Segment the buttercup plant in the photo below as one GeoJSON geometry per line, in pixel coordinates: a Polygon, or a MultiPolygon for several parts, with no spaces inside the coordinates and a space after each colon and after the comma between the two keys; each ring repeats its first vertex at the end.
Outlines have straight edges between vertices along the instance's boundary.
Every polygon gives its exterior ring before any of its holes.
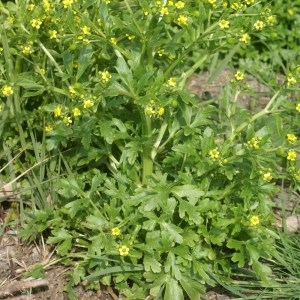
{"type": "MultiPolygon", "coordinates": [[[[57,245],[57,253],[66,263],[74,266],[67,289],[71,299],[75,298],[71,287],[86,279],[90,288],[113,284],[119,292],[120,298],[144,300],[147,296],[154,299],[198,299],[208,285],[214,286],[216,278],[229,283],[231,270],[249,266],[261,280],[267,280],[271,272],[259,259],[276,256],[274,241],[278,236],[272,226],[272,203],[270,198],[277,190],[274,180],[281,168],[286,168],[284,175],[296,184],[299,177],[297,139],[290,135],[298,127],[295,123],[285,130],[279,113],[299,114],[299,104],[293,106],[286,100],[289,96],[276,92],[265,108],[255,114],[237,106],[239,90],[247,75],[238,69],[231,83],[221,94],[219,107],[200,101],[185,88],[187,78],[202,66],[207,66],[212,56],[220,51],[225,54],[231,44],[245,49],[251,42],[251,36],[273,30],[272,13],[268,7],[268,1],[124,1],[76,0],[50,1],[17,1],[1,5],[1,97],[4,104],[2,109],[1,140],[7,144],[12,133],[20,136],[10,150],[15,152],[22,148],[27,153],[26,164],[42,156],[39,149],[31,146],[32,140],[42,141],[46,146],[48,160],[43,161],[44,170],[39,174],[43,189],[33,189],[32,195],[47,198],[38,210],[33,206],[34,217],[27,217],[21,237],[31,240],[48,228],[51,232],[47,243],[57,245]],[[45,196],[49,193],[52,202],[45,196]]],[[[295,69],[287,79],[286,88],[297,87],[299,72],[295,69]]]]}

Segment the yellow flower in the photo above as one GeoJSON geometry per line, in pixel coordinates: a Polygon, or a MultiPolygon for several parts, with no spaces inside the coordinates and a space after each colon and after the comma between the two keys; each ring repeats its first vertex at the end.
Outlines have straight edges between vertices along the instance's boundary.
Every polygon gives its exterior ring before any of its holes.
{"type": "Polygon", "coordinates": [[[293,16],[294,14],[294,10],[292,9],[288,9],[287,11],[290,16],[293,16]]]}
{"type": "Polygon", "coordinates": [[[115,227],[111,229],[111,233],[113,236],[117,236],[121,235],[121,231],[120,228],[116,227],[115,227]]]}
{"type": "Polygon", "coordinates": [[[178,9],[183,9],[185,5],[186,4],[182,1],[177,1],[179,2],[175,3],[175,7],[178,9]]]}
{"type": "Polygon", "coordinates": [[[48,32],[50,39],[56,39],[57,37],[57,31],[55,30],[49,30],[48,32]]]}
{"type": "Polygon", "coordinates": [[[32,47],[31,45],[23,46],[25,45],[21,46],[22,50],[22,53],[25,55],[30,55],[33,51],[32,47]]]}
{"type": "Polygon", "coordinates": [[[236,80],[241,81],[244,79],[244,73],[240,72],[242,71],[237,71],[234,76],[235,76],[236,80]]]}
{"type": "Polygon", "coordinates": [[[300,103],[297,103],[296,108],[297,111],[300,112],[300,103]]]}
{"type": "Polygon", "coordinates": [[[90,27],[89,27],[85,25],[85,26],[82,27],[82,30],[83,34],[88,35],[92,34],[91,33],[90,31],[91,31],[90,27]]]}
{"type": "Polygon", "coordinates": [[[252,139],[247,142],[248,146],[251,148],[255,149],[255,150],[259,149],[259,138],[257,138],[253,137],[252,139]]]}
{"type": "Polygon", "coordinates": [[[273,177],[270,172],[267,172],[263,174],[263,180],[266,182],[270,182],[273,178],[273,177]]]}
{"type": "Polygon", "coordinates": [[[10,16],[11,17],[7,17],[7,19],[8,23],[13,24],[15,19],[14,17],[10,16]]]}
{"type": "Polygon", "coordinates": [[[251,225],[254,226],[258,225],[260,222],[259,217],[255,215],[254,215],[250,217],[249,220],[251,225]]]}
{"type": "Polygon", "coordinates": [[[78,94],[77,93],[74,87],[73,86],[69,86],[69,92],[74,95],[74,94],[78,94]]]}
{"type": "Polygon", "coordinates": [[[46,134],[47,132],[51,132],[53,130],[53,126],[51,125],[47,125],[46,124],[45,129],[46,134]]]}
{"type": "Polygon", "coordinates": [[[99,72],[99,76],[100,75],[103,82],[108,82],[111,78],[111,74],[107,71],[101,71],[103,72],[99,72]]]}
{"type": "Polygon", "coordinates": [[[29,11],[33,11],[35,7],[35,5],[33,4],[29,4],[27,7],[28,12],[29,11]]]}
{"type": "Polygon", "coordinates": [[[248,33],[244,33],[244,35],[243,33],[239,40],[240,41],[246,43],[244,44],[248,44],[249,43],[251,38],[249,34],[248,33]]]}
{"type": "Polygon", "coordinates": [[[249,5],[253,4],[255,1],[256,0],[245,0],[246,4],[249,5]]]}
{"type": "Polygon", "coordinates": [[[167,82],[167,83],[169,87],[176,87],[176,78],[175,77],[171,77],[167,82]]]}
{"type": "Polygon", "coordinates": [[[222,29],[226,29],[229,28],[229,21],[225,20],[221,20],[218,25],[220,25],[218,26],[222,29]]]}
{"type": "Polygon", "coordinates": [[[2,94],[5,96],[9,96],[13,94],[13,90],[11,86],[8,85],[4,85],[6,86],[3,86],[2,90],[2,94]]]}
{"type": "Polygon", "coordinates": [[[297,138],[294,134],[290,133],[288,135],[287,133],[287,138],[289,142],[293,143],[297,141],[297,138]]]}
{"type": "Polygon", "coordinates": [[[50,10],[51,6],[48,0],[44,0],[43,3],[44,10],[47,12],[50,10]]]}
{"type": "Polygon", "coordinates": [[[293,150],[290,150],[288,151],[287,160],[294,161],[295,161],[297,157],[297,153],[293,150]]]}
{"type": "Polygon", "coordinates": [[[267,19],[267,24],[271,26],[276,24],[276,16],[270,15],[272,16],[268,16],[267,19]]]}
{"type": "Polygon", "coordinates": [[[155,109],[154,111],[153,107],[149,106],[147,106],[145,110],[146,114],[151,117],[154,115],[155,115],[155,109]]]}
{"type": "Polygon", "coordinates": [[[94,102],[92,100],[88,99],[86,100],[84,100],[83,108],[84,107],[85,108],[89,108],[93,106],[94,104],[94,102]]]}
{"type": "Polygon", "coordinates": [[[77,108],[75,108],[72,110],[74,117],[77,117],[81,115],[81,111],[77,108]]]}
{"type": "Polygon", "coordinates": [[[71,118],[66,116],[67,117],[64,117],[63,121],[68,127],[72,122],[71,118]]]}
{"type": "Polygon", "coordinates": [[[136,36],[132,35],[126,34],[126,36],[129,40],[133,40],[135,37],[136,36]]]}
{"type": "Polygon", "coordinates": [[[179,17],[177,19],[178,25],[187,25],[188,23],[188,19],[187,17],[183,15],[179,15],[179,17]]]}
{"type": "Polygon", "coordinates": [[[164,115],[165,109],[163,107],[159,107],[157,113],[160,117],[161,116],[164,115]]]}
{"type": "Polygon", "coordinates": [[[295,78],[293,76],[289,75],[287,79],[287,85],[290,86],[294,86],[297,82],[295,78]]]}
{"type": "Polygon", "coordinates": [[[30,22],[32,27],[38,29],[39,29],[42,23],[43,22],[39,19],[32,19],[30,22]]]}
{"type": "Polygon", "coordinates": [[[209,153],[210,158],[214,160],[218,158],[220,153],[219,152],[217,149],[217,148],[210,150],[209,153]]]}
{"type": "Polygon", "coordinates": [[[62,110],[60,106],[57,106],[54,110],[54,116],[57,117],[61,116],[62,112],[62,110]]]}
{"type": "Polygon", "coordinates": [[[264,22],[260,20],[256,21],[254,24],[254,28],[257,30],[262,30],[264,26],[264,22]]]}
{"type": "Polygon", "coordinates": [[[117,38],[113,37],[110,39],[110,40],[112,44],[116,45],[117,43],[117,38]]]}
{"type": "Polygon", "coordinates": [[[64,8],[66,8],[72,5],[74,1],[72,0],[63,0],[63,3],[62,1],[64,8]]]}
{"type": "Polygon", "coordinates": [[[118,250],[119,250],[119,254],[122,256],[127,256],[129,253],[129,248],[126,246],[125,245],[121,246],[118,250]]]}
{"type": "Polygon", "coordinates": [[[209,3],[214,6],[216,5],[216,0],[208,0],[209,3]]]}
{"type": "Polygon", "coordinates": [[[162,7],[160,11],[160,14],[163,15],[168,15],[169,13],[168,8],[166,7],[162,7]]]}

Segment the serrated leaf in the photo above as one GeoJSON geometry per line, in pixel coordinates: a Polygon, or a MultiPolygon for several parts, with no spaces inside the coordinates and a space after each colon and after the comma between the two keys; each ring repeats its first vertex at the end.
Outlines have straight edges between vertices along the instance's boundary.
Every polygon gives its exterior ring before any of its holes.
{"type": "Polygon", "coordinates": [[[240,268],[244,267],[245,263],[245,259],[244,254],[243,252],[237,252],[233,254],[231,260],[234,262],[238,262],[238,267],[240,267],[240,268]]]}
{"type": "Polygon", "coordinates": [[[204,194],[204,192],[193,185],[188,184],[186,185],[176,186],[172,188],[172,193],[173,193],[177,196],[182,198],[183,197],[191,198],[193,199],[202,197],[204,194]]]}
{"type": "Polygon", "coordinates": [[[173,224],[169,224],[169,223],[164,222],[162,223],[161,224],[161,229],[167,231],[172,239],[176,242],[180,244],[183,242],[183,238],[181,234],[179,234],[183,232],[183,229],[173,224]]]}
{"type": "Polygon", "coordinates": [[[202,223],[203,219],[204,218],[201,218],[200,214],[195,207],[195,206],[186,201],[182,200],[179,203],[179,215],[182,219],[187,215],[189,220],[193,222],[194,224],[198,224],[202,223]]]}
{"type": "Polygon", "coordinates": [[[194,282],[192,279],[188,278],[182,278],[180,281],[180,283],[182,287],[189,297],[190,300],[198,300],[200,299],[200,295],[204,294],[205,290],[205,287],[203,286],[198,282],[194,282]]]}
{"type": "Polygon", "coordinates": [[[154,273],[160,273],[161,271],[161,263],[160,263],[155,259],[152,257],[145,255],[143,260],[145,271],[147,271],[147,272],[151,270],[154,273]]]}

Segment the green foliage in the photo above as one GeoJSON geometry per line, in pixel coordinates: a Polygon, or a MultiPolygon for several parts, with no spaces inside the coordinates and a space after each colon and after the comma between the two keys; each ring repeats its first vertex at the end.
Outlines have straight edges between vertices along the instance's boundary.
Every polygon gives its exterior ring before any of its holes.
{"type": "Polygon", "coordinates": [[[244,74],[238,71],[216,101],[201,102],[185,88],[187,77],[212,59],[212,75],[216,74],[229,63],[238,49],[246,50],[253,34],[258,38],[274,30],[273,13],[268,6],[268,1],[227,1],[119,1],[51,1],[43,0],[1,4],[1,100],[2,114],[0,127],[2,143],[14,154],[21,150],[25,153],[16,163],[16,177],[32,185],[27,199],[33,203],[26,211],[26,219],[21,236],[27,240],[33,240],[43,233],[48,235],[48,243],[53,244],[65,263],[74,266],[66,290],[73,299],[72,287],[87,279],[89,288],[113,284],[119,292],[119,296],[128,299],[143,299],[147,296],[157,299],[198,299],[208,285],[213,286],[218,282],[230,283],[232,270],[236,268],[251,268],[258,278],[267,282],[272,272],[262,261],[278,255],[273,242],[279,237],[273,227],[272,198],[278,190],[275,180],[285,180],[294,188],[299,187],[300,172],[298,166],[298,136],[300,104],[289,102],[290,92],[296,90],[300,77],[299,66],[294,65],[284,84],[277,90],[264,108],[254,113],[238,105],[238,95],[250,89],[243,82],[244,74]],[[34,204],[37,197],[40,205],[34,204]]]}

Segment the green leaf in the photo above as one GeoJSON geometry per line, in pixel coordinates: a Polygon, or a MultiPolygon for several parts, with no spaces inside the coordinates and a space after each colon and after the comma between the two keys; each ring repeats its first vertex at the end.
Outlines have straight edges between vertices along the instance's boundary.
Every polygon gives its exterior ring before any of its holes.
{"type": "Polygon", "coordinates": [[[176,242],[180,244],[183,242],[183,238],[181,234],[179,234],[183,232],[183,229],[173,224],[165,223],[167,222],[163,222],[159,225],[161,225],[161,230],[167,231],[170,236],[170,238],[174,240],[176,242]]]}
{"type": "Polygon", "coordinates": [[[121,79],[129,89],[130,91],[132,86],[133,78],[132,73],[123,57],[120,54],[117,60],[116,67],[116,69],[117,71],[120,76],[121,79]]]}
{"type": "Polygon", "coordinates": [[[144,271],[144,267],[140,265],[121,265],[123,266],[118,266],[108,267],[94,272],[90,275],[84,278],[89,281],[93,281],[98,280],[104,276],[106,276],[110,274],[133,272],[142,272],[144,271]]]}
{"type": "Polygon", "coordinates": [[[185,197],[189,199],[190,200],[197,199],[201,198],[204,194],[204,192],[196,187],[196,186],[191,184],[187,184],[187,185],[176,186],[171,189],[172,193],[173,193],[177,196],[183,198],[181,197],[185,197]]]}
{"type": "Polygon", "coordinates": [[[152,257],[145,255],[143,260],[145,271],[150,271],[150,270],[154,273],[160,273],[161,271],[161,263],[160,263],[155,259],[152,257]]]}
{"type": "Polygon", "coordinates": [[[93,61],[92,57],[94,52],[93,49],[94,48],[90,45],[88,45],[86,46],[81,48],[80,54],[78,60],[78,68],[76,76],[76,81],[78,81],[83,74],[87,68],[93,65],[93,61]]]}
{"type": "Polygon", "coordinates": [[[164,300],[184,300],[183,292],[182,289],[178,283],[178,281],[172,278],[170,278],[166,283],[165,293],[164,296],[164,300]]]}
{"type": "Polygon", "coordinates": [[[198,300],[200,299],[200,295],[203,295],[205,292],[205,288],[200,282],[196,282],[191,279],[192,278],[185,277],[180,280],[180,283],[182,287],[187,294],[190,300],[198,300]]]}
{"type": "Polygon", "coordinates": [[[233,254],[231,260],[234,262],[238,262],[238,267],[242,268],[243,266],[244,268],[245,262],[245,257],[243,252],[237,252],[233,254]]]}
{"type": "Polygon", "coordinates": [[[187,215],[189,220],[193,222],[193,223],[197,225],[202,223],[203,222],[203,218],[201,217],[199,212],[197,211],[197,207],[196,207],[188,202],[183,200],[180,200],[179,203],[179,215],[182,219],[187,215]]]}
{"type": "Polygon", "coordinates": [[[25,278],[32,277],[37,279],[38,278],[45,278],[45,273],[43,265],[39,264],[36,264],[32,270],[31,268],[31,270],[24,273],[23,276],[25,276],[25,278]]]}

